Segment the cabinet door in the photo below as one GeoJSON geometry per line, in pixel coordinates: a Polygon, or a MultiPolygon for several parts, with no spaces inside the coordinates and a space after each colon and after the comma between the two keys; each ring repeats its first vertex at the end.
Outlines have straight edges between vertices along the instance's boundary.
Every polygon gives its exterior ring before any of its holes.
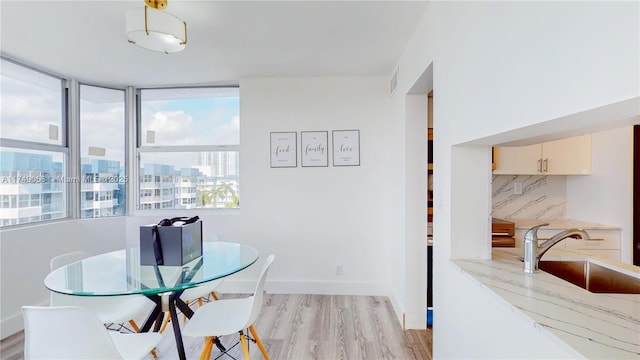
{"type": "Polygon", "coordinates": [[[543,173],[550,175],[587,175],[591,173],[591,136],[589,135],[575,137],[548,142],[542,144],[542,159],[543,173]]]}
{"type": "Polygon", "coordinates": [[[568,238],[563,241],[566,249],[584,254],[589,256],[620,261],[620,250],[621,246],[620,244],[621,230],[591,229],[586,229],[586,230],[590,236],[590,240],[568,238]]]}
{"type": "MultiPolygon", "coordinates": [[[[587,228],[586,230],[590,236],[591,240],[580,240],[571,238],[567,238],[554,245],[551,249],[565,249],[577,253],[585,254],[585,256],[593,256],[620,261],[620,230],[604,229],[591,229],[587,228]]],[[[553,236],[562,231],[562,229],[550,229],[540,228],[538,232],[539,245],[553,236]]],[[[517,248],[523,248],[524,242],[524,236],[528,230],[524,229],[516,229],[515,236],[517,248]]]]}
{"type": "Polygon", "coordinates": [[[621,247],[620,242],[620,230],[585,229],[590,236],[589,240],[569,238],[563,240],[567,249],[590,250],[620,250],[621,247]]]}
{"type": "Polygon", "coordinates": [[[538,162],[541,158],[541,144],[535,144],[535,145],[515,147],[496,147],[494,155],[496,167],[493,173],[496,174],[513,174],[532,175],[539,174],[538,162]]]}

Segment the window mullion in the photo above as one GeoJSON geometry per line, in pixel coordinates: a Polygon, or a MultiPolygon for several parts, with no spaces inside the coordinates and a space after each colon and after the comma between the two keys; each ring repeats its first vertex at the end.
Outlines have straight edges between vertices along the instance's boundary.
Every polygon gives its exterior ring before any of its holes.
{"type": "Polygon", "coordinates": [[[139,170],[138,172],[137,137],[138,119],[137,115],[138,109],[136,98],[136,89],[132,87],[127,87],[125,91],[125,135],[126,139],[125,144],[125,165],[129,181],[125,184],[126,198],[126,215],[132,215],[137,206],[139,197],[137,182],[139,170]]]}
{"type": "Polygon", "coordinates": [[[177,146],[145,146],[138,148],[138,152],[199,152],[222,151],[240,151],[240,145],[181,145],[177,146]]]}
{"type": "Polygon", "coordinates": [[[61,152],[67,154],[69,149],[65,146],[50,144],[40,143],[28,141],[11,139],[0,139],[0,147],[6,147],[11,148],[33,150],[48,151],[61,152]]]}
{"type": "MultiPolygon", "coordinates": [[[[68,138],[69,156],[67,175],[70,179],[80,179],[81,173],[80,128],[80,86],[77,80],[72,79],[68,81],[68,107],[67,112],[68,130],[67,134],[68,138]]],[[[80,181],[70,181],[68,184],[68,202],[69,216],[75,219],[80,218],[80,192],[81,186],[80,181]]]]}

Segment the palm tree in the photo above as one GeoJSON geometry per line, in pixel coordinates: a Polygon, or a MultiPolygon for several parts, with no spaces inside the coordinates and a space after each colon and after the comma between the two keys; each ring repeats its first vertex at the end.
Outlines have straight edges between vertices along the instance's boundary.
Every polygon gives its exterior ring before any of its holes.
{"type": "Polygon", "coordinates": [[[204,189],[198,189],[197,192],[197,204],[198,204],[202,207],[210,207],[207,205],[210,205],[212,201],[211,195],[210,191],[208,191],[204,189]]]}
{"type": "Polygon", "coordinates": [[[208,191],[209,198],[214,205],[217,203],[217,198],[221,201],[227,201],[224,205],[225,208],[231,208],[239,206],[239,198],[233,187],[232,183],[228,182],[222,182],[222,183],[208,191]],[[231,201],[228,200],[231,199],[231,201]]]}

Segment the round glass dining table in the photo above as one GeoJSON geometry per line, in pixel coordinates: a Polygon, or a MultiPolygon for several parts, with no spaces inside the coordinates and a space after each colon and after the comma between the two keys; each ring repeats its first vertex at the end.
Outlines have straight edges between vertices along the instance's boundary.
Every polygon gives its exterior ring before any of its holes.
{"type": "MultiPolygon", "coordinates": [[[[136,247],[95,255],[52,271],[44,280],[45,285],[50,291],[77,296],[108,296],[143,295],[155,302],[156,306],[139,331],[149,331],[155,321],[157,331],[164,315],[163,306],[168,307],[172,319],[177,319],[177,308],[190,319],[194,312],[180,299],[180,295],[186,289],[236,273],[250,266],[257,261],[259,254],[257,250],[247,245],[227,242],[204,242],[201,256],[181,266],[166,266],[140,265],[140,249],[136,247]]],[[[186,359],[178,321],[172,321],[180,359],[186,359]]]]}

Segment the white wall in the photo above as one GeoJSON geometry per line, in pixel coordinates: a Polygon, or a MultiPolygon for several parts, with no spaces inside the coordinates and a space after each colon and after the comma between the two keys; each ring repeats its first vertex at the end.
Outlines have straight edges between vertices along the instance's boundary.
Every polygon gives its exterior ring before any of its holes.
{"type": "Polygon", "coordinates": [[[49,302],[49,293],[43,282],[50,269],[49,262],[51,258],[57,255],[76,250],[84,250],[92,254],[107,252],[123,248],[125,244],[125,217],[120,217],[112,218],[63,221],[5,230],[0,233],[0,257],[1,261],[0,282],[0,337],[3,338],[23,329],[23,323],[21,309],[22,305],[43,305],[49,302]]]}
{"type": "Polygon", "coordinates": [[[592,172],[590,176],[567,176],[566,184],[567,202],[567,217],[610,225],[616,225],[621,227],[621,260],[628,263],[632,263],[632,246],[633,227],[632,216],[633,186],[632,182],[633,160],[633,128],[627,126],[599,132],[592,133],[592,172]]]}
{"type": "MultiPolygon", "coordinates": [[[[255,246],[263,256],[273,252],[277,258],[269,274],[267,290],[274,292],[301,293],[391,295],[389,252],[400,237],[392,232],[393,190],[395,160],[388,151],[394,144],[388,135],[393,125],[387,78],[360,77],[346,78],[250,79],[241,81],[241,208],[237,210],[206,212],[202,211],[139,212],[136,216],[87,222],[73,221],[2,232],[2,324],[19,314],[22,304],[45,302],[48,296],[42,281],[48,270],[48,261],[54,255],[83,246],[93,253],[135,245],[140,225],[154,223],[166,217],[198,214],[204,221],[204,235],[218,234],[223,241],[235,241],[255,246]],[[352,167],[332,167],[331,157],[327,168],[270,168],[270,131],[297,131],[299,146],[300,131],[327,131],[359,129],[361,165],[352,167]],[[24,263],[29,263],[31,270],[23,275],[24,263]],[[342,266],[344,275],[336,275],[337,266],[342,266]]],[[[226,291],[246,291],[252,289],[258,266],[240,273],[224,283],[226,291]]],[[[14,326],[3,331],[15,330],[14,326]]]]}
{"type": "MultiPolygon", "coordinates": [[[[483,258],[488,255],[488,216],[490,212],[490,165],[487,146],[534,136],[548,136],[561,131],[587,132],[593,127],[624,120],[612,112],[596,118],[580,112],[634,98],[631,108],[638,116],[637,100],[640,95],[639,6],[637,2],[616,3],[602,2],[434,2],[429,4],[424,17],[399,62],[400,79],[394,100],[404,102],[405,96],[429,64],[433,64],[434,112],[434,224],[434,328],[434,358],[530,358],[539,356],[538,349],[530,344],[546,343],[546,357],[562,358],[575,356],[574,352],[559,344],[547,341],[540,333],[523,331],[522,320],[505,310],[509,307],[481,286],[470,286],[469,281],[461,281],[460,272],[449,260],[456,257],[483,258]],[[457,344],[488,344],[476,347],[449,346],[453,338],[457,344]],[[474,309],[473,316],[460,316],[474,309]],[[576,113],[573,117],[558,119],[576,113]]],[[[393,278],[410,286],[420,283],[419,278],[408,273],[406,279],[393,278]]],[[[406,167],[421,166],[420,157],[407,154],[406,167]]],[[[408,178],[406,194],[421,191],[408,178]]],[[[398,111],[399,121],[411,121],[404,112],[398,111]]]]}
{"type": "Polygon", "coordinates": [[[241,97],[241,225],[239,241],[260,245],[279,256],[270,275],[271,283],[281,281],[281,290],[289,292],[367,293],[388,294],[390,279],[389,250],[396,236],[391,232],[390,205],[393,200],[389,185],[395,175],[390,170],[394,160],[389,153],[390,144],[387,135],[392,118],[387,78],[302,78],[298,79],[248,79],[240,81],[241,97]],[[269,133],[273,131],[296,131],[300,140],[300,131],[327,131],[347,129],[360,129],[361,166],[351,167],[333,167],[317,168],[304,167],[288,168],[269,168],[269,133]],[[342,266],[345,275],[336,276],[336,266],[342,266]]]}
{"type": "Polygon", "coordinates": [[[414,278],[414,283],[403,283],[400,295],[402,307],[395,310],[404,316],[403,324],[407,329],[421,329],[426,328],[427,245],[427,228],[426,224],[427,216],[427,150],[425,143],[428,122],[427,109],[428,100],[426,95],[407,95],[405,113],[407,119],[404,138],[405,158],[412,158],[416,161],[413,165],[406,163],[404,171],[406,186],[415,190],[405,194],[404,211],[401,224],[405,225],[404,232],[404,244],[395,251],[401,250],[398,262],[393,264],[394,268],[403,269],[403,279],[414,278]]]}

